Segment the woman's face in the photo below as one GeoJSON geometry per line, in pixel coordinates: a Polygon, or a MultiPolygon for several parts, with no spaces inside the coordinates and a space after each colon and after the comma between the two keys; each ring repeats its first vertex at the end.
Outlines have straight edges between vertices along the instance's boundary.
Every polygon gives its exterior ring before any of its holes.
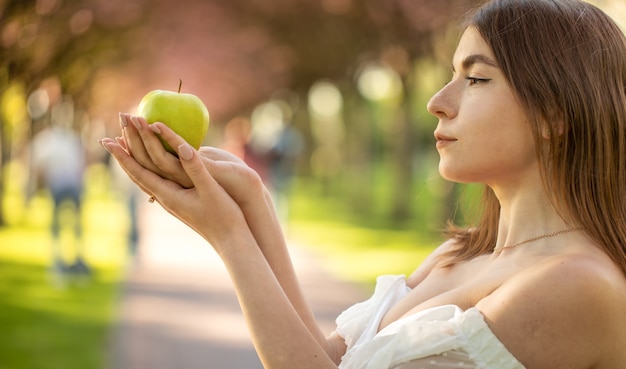
{"type": "Polygon", "coordinates": [[[463,183],[478,182],[492,186],[520,183],[530,171],[537,171],[536,153],[531,131],[526,114],[501,70],[496,63],[493,52],[475,28],[470,27],[463,33],[453,58],[453,76],[451,81],[432,97],[428,104],[428,111],[439,119],[435,133],[437,149],[440,155],[439,171],[443,177],[449,180],[463,183]]]}

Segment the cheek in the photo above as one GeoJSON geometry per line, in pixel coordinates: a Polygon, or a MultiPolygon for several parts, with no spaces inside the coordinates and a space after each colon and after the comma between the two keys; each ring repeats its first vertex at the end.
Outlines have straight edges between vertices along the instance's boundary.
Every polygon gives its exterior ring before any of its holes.
{"type": "Polygon", "coordinates": [[[439,170],[440,175],[448,180],[463,183],[481,182],[488,183],[503,177],[507,177],[517,172],[523,172],[536,161],[536,155],[534,151],[534,147],[524,136],[507,134],[500,132],[485,132],[484,134],[474,135],[470,138],[466,137],[463,142],[440,153],[439,170]]]}

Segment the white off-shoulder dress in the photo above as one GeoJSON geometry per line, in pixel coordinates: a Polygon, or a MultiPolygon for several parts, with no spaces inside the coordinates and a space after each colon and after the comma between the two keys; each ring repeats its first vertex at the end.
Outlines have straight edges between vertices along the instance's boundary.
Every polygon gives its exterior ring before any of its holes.
{"type": "Polygon", "coordinates": [[[444,368],[505,369],[524,369],[523,365],[509,352],[489,328],[479,310],[475,308],[463,310],[454,305],[447,305],[431,308],[399,319],[378,332],[380,322],[387,311],[410,291],[404,276],[398,275],[387,275],[378,277],[374,293],[370,299],[352,306],[337,317],[337,333],[343,337],[348,348],[339,366],[340,369],[440,369],[444,368]]]}

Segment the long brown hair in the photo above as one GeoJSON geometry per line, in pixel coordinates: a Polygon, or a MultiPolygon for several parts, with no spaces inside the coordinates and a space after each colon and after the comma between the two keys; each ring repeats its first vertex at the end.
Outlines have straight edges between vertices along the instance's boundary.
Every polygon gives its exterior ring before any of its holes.
{"type": "MultiPolygon", "coordinates": [[[[465,26],[475,27],[493,51],[497,62],[529,115],[537,146],[537,153],[544,183],[553,205],[566,222],[572,225],[585,227],[586,231],[626,273],[626,38],[617,25],[604,13],[593,5],[577,0],[493,0],[480,8],[470,17],[465,26]],[[549,138],[542,137],[548,132],[549,138]]],[[[496,196],[485,186],[480,219],[470,228],[449,227],[450,235],[459,239],[461,247],[453,253],[448,265],[492,251],[495,246],[500,208],[496,196]]]]}

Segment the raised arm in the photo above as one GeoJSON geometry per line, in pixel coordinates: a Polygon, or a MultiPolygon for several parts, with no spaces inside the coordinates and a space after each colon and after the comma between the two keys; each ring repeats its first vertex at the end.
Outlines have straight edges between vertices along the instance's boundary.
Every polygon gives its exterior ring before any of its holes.
{"type": "Polygon", "coordinates": [[[260,356],[269,369],[284,364],[301,367],[311,364],[317,367],[336,367],[330,357],[337,361],[339,355],[327,344],[299,287],[269,195],[256,173],[238,159],[221,150],[204,148],[199,152],[192,149],[164,125],[157,124],[151,129],[139,118],[135,122],[123,121],[124,139],[116,141],[106,138],[102,142],[139,186],[149,194],[153,194],[164,207],[207,239],[222,258],[230,273],[260,356]],[[179,147],[180,160],[166,154],[153,132],[156,131],[174,147],[179,147]]]}

